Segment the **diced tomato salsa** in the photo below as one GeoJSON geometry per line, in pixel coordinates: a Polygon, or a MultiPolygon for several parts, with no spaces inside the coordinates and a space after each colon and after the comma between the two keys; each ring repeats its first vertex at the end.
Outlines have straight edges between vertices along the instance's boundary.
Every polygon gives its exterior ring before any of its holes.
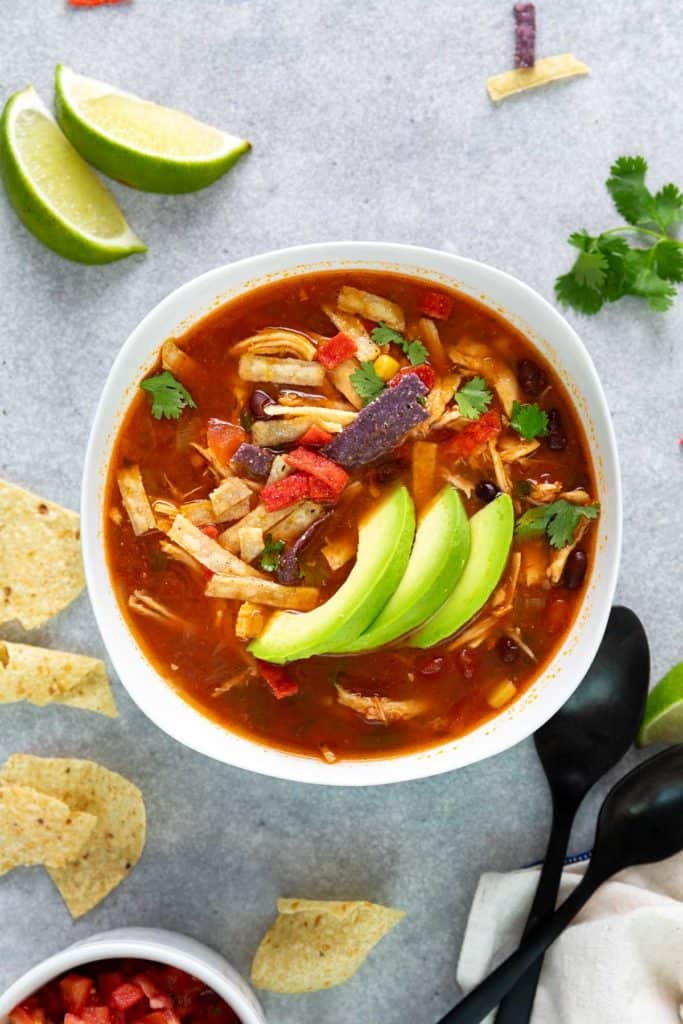
{"type": "Polygon", "coordinates": [[[10,1024],[185,1024],[240,1024],[240,1018],[216,993],[197,978],[175,967],[133,959],[98,962],[80,967],[49,983],[9,1013],[10,1024]]]}

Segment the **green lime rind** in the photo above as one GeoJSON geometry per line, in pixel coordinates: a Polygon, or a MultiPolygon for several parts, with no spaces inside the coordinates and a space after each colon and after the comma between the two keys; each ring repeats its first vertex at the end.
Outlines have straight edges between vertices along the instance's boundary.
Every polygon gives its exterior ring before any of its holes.
{"type": "Polygon", "coordinates": [[[235,144],[215,158],[191,160],[149,153],[111,137],[85,118],[70,97],[68,81],[73,72],[62,64],[58,64],[55,73],[55,105],[58,121],[65,135],[88,162],[108,176],[130,187],[149,192],[171,194],[179,194],[201,190],[223,176],[251,147],[251,142],[226,136],[235,144]]]}
{"type": "Polygon", "coordinates": [[[643,719],[636,741],[638,746],[642,747],[656,743],[666,743],[673,744],[683,742],[683,662],[675,665],[656,685],[649,694],[643,719]]]}
{"type": "Polygon", "coordinates": [[[31,86],[12,95],[7,102],[0,119],[0,175],[10,202],[21,220],[31,233],[44,244],[60,255],[74,261],[91,265],[107,263],[122,259],[136,252],[145,252],[147,248],[125,223],[122,214],[122,222],[126,229],[118,241],[103,241],[81,231],[72,223],[65,219],[41,197],[20,160],[12,140],[12,121],[19,107],[35,108],[41,115],[50,116],[31,86]]]}

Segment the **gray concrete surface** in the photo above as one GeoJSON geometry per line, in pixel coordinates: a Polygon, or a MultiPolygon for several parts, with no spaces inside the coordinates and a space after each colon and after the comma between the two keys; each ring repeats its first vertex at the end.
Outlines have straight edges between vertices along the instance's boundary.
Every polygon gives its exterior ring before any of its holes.
{"type": "MultiPolygon", "coordinates": [[[[118,7],[72,11],[63,0],[4,0],[0,50],[0,84],[3,97],[31,81],[49,103],[57,60],[251,137],[255,149],[227,178],[203,193],[179,197],[147,195],[112,186],[133,226],[149,244],[149,254],[99,269],[68,264],[32,239],[0,196],[0,475],[76,507],[85,445],[96,402],[112,360],[131,329],[156,302],[184,281],[223,262],[293,243],[345,238],[394,240],[438,247],[490,262],[520,277],[551,299],[553,278],[570,264],[566,235],[576,228],[601,229],[617,222],[603,185],[611,160],[623,153],[644,153],[651,163],[654,184],[681,177],[683,151],[680,127],[680,11],[672,0],[596,4],[591,0],[539,3],[539,54],[572,51],[591,65],[594,74],[492,107],[485,94],[485,77],[509,67],[513,51],[509,0],[320,0],[133,0],[118,7]]],[[[141,785],[149,813],[149,837],[143,860],[127,882],[85,919],[73,924],[46,876],[33,870],[0,878],[0,990],[32,963],[83,936],[124,923],[178,928],[217,947],[245,972],[278,894],[372,899],[403,907],[409,914],[349,985],[305,998],[265,997],[273,1024],[431,1024],[456,1000],[455,965],[472,895],[482,869],[510,869],[542,855],[549,803],[530,742],[458,774],[372,791],[323,791],[267,780],[214,764],[172,743],[143,718],[115,681],[122,716],[116,724],[71,710],[6,707],[0,711],[0,759],[15,751],[92,756],[141,785]]],[[[629,299],[588,320],[568,314],[592,353],[607,391],[619,438],[626,494],[625,543],[618,598],[637,610],[649,628],[656,676],[681,657],[681,383],[683,299],[669,314],[654,314],[629,299]]],[[[100,655],[102,646],[85,596],[30,640],[100,655]]],[[[571,845],[580,850],[590,842],[596,804],[593,798],[578,825],[571,845]]],[[[19,628],[4,628],[3,638],[24,639],[19,628]]]]}

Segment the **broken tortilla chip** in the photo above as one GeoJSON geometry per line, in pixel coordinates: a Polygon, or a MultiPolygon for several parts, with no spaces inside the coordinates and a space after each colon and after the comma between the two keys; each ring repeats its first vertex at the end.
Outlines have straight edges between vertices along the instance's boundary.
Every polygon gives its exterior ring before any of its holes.
{"type": "Polygon", "coordinates": [[[73,601],[83,589],[84,579],[81,557],[79,518],[77,514],[7,482],[0,480],[0,624],[18,619],[24,628],[31,629],[41,625],[73,601]]]}
{"type": "Polygon", "coordinates": [[[96,825],[97,819],[93,814],[75,812],[64,802],[29,787],[0,783],[0,876],[15,867],[41,865],[55,868],[62,867],[76,858],[83,849],[96,825]]]}
{"type": "Polygon", "coordinates": [[[556,81],[590,73],[590,68],[571,54],[561,54],[537,60],[532,67],[512,70],[487,78],[487,90],[491,100],[498,102],[512,95],[556,81]]]}
{"type": "Polygon", "coordinates": [[[18,754],[10,757],[0,771],[0,781],[21,786],[28,786],[64,802],[74,811],[91,814],[97,816],[97,825],[75,860],[62,867],[48,869],[68,908],[74,918],[80,917],[94,907],[122,882],[139,859],[145,844],[146,820],[143,798],[139,789],[123,777],[93,762],[74,759],[43,758],[18,754]]]}
{"type": "Polygon", "coordinates": [[[277,904],[279,916],[264,937],[255,955],[252,967],[252,982],[258,988],[285,994],[296,994],[327,989],[345,982],[355,974],[370,951],[404,916],[403,912],[366,902],[318,901],[299,899],[280,899],[277,904]]]}
{"type": "Polygon", "coordinates": [[[57,703],[95,712],[110,717],[118,717],[104,663],[95,658],[20,644],[0,641],[0,704],[26,700],[39,707],[52,703],[57,703]]]}

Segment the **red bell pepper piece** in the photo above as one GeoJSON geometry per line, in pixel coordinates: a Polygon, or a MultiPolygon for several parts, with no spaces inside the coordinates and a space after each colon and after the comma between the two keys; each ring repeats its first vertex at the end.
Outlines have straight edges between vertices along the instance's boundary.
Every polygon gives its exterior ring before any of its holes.
{"type": "Polygon", "coordinates": [[[145,998],[143,990],[137,985],[133,983],[125,983],[119,986],[111,993],[110,1004],[114,1009],[122,1012],[126,1012],[145,998]]]}
{"type": "Polygon", "coordinates": [[[320,343],[317,352],[317,359],[326,369],[332,369],[338,366],[346,360],[355,356],[357,352],[356,342],[346,334],[340,332],[335,336],[320,343]]]}
{"type": "Polygon", "coordinates": [[[276,665],[257,659],[256,663],[261,674],[271,690],[273,694],[278,700],[287,697],[295,695],[298,691],[298,685],[281,666],[276,665]]]}
{"type": "Polygon", "coordinates": [[[260,498],[268,512],[276,511],[298,502],[310,496],[310,478],[308,474],[295,472],[281,480],[265,486],[261,492],[260,498]]]}
{"type": "Polygon", "coordinates": [[[476,421],[469,424],[450,441],[445,444],[444,450],[457,458],[468,457],[484,447],[488,442],[496,437],[502,429],[502,425],[499,413],[491,409],[476,421]]]}
{"type": "Polygon", "coordinates": [[[331,460],[320,454],[301,447],[298,447],[291,452],[283,456],[284,461],[293,469],[306,473],[325,484],[334,494],[335,498],[339,496],[346,486],[349,480],[349,475],[344,469],[331,460]]]}
{"type": "Polygon", "coordinates": [[[443,293],[432,291],[428,291],[423,294],[421,302],[421,310],[425,315],[435,319],[444,320],[449,317],[453,309],[454,301],[451,297],[443,293]]]}
{"type": "Polygon", "coordinates": [[[320,447],[328,443],[333,439],[333,435],[316,424],[312,424],[299,439],[300,444],[315,447],[320,447]]]}
{"type": "Polygon", "coordinates": [[[321,502],[335,502],[340,494],[332,488],[326,482],[314,477],[310,477],[310,497],[312,501],[321,502]]]}
{"type": "Polygon", "coordinates": [[[207,445],[219,462],[227,464],[240,445],[247,441],[247,434],[242,428],[226,421],[215,418],[210,418],[207,427],[207,445]]]}
{"type": "Polygon", "coordinates": [[[404,377],[414,373],[419,378],[430,391],[433,387],[436,380],[436,375],[432,367],[426,363],[415,366],[407,366],[403,367],[392,377],[388,383],[388,387],[393,388],[397,386],[404,377]]]}

